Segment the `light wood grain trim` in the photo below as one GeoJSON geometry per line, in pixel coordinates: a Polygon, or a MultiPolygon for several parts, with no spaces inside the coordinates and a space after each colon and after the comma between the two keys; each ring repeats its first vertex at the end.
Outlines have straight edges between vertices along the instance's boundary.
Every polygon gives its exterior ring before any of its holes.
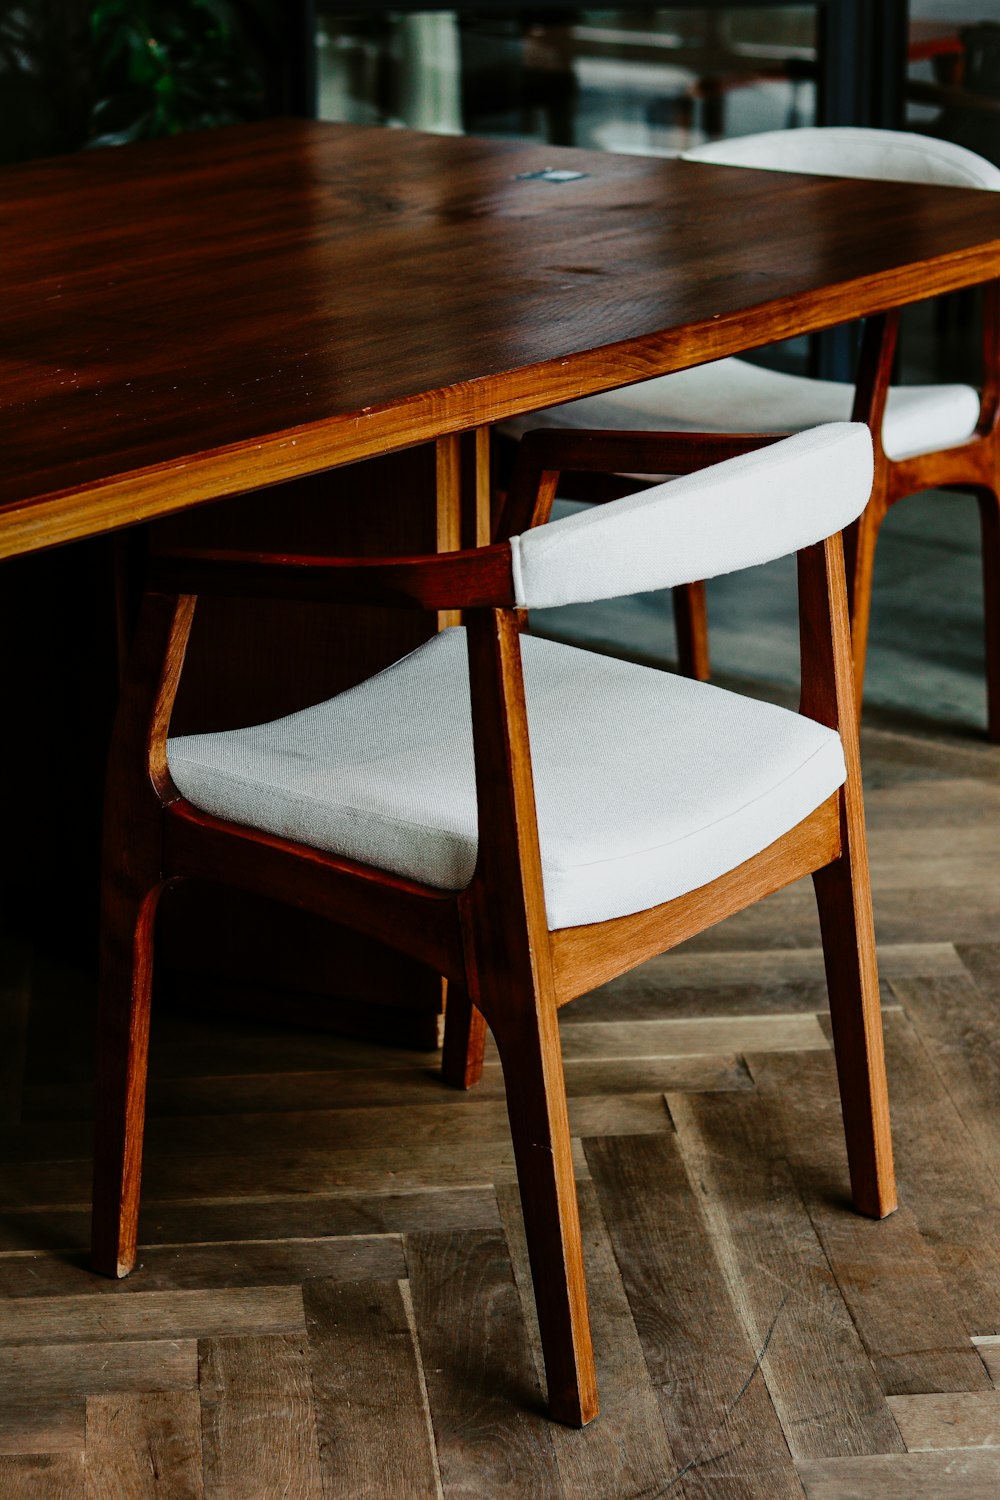
{"type": "Polygon", "coordinates": [[[773,302],[554,359],[515,371],[425,392],[391,405],[332,415],[327,419],[141,469],[112,479],[52,492],[0,509],[0,558],[34,551],[183,510],[208,502],[503,420],[527,412],[707,362],[875,313],[989,280],[995,275],[1000,240],[806,293],[801,297],[773,302]]]}
{"type": "Polygon", "coordinates": [[[475,499],[475,534],[476,547],[490,544],[492,528],[491,505],[490,430],[484,426],[477,429],[475,436],[475,482],[476,486],[475,499]]]}
{"type": "Polygon", "coordinates": [[[797,879],[826,865],[840,855],[840,794],[839,790],[794,828],[761,853],[702,888],[651,909],[611,921],[555,930],[550,936],[557,1002],[560,1006],[674,946],[797,879]]]}
{"type": "MultiPolygon", "coordinates": [[[[436,552],[441,553],[458,552],[462,545],[462,496],[460,437],[456,434],[437,439],[436,446],[436,552]]],[[[461,613],[454,609],[439,609],[437,616],[438,630],[461,624],[461,613]]]]}

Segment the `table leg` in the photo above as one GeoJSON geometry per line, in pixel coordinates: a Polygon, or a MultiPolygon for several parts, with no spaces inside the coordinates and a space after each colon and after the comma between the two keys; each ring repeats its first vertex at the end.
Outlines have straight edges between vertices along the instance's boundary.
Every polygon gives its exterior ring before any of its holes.
{"type": "MultiPolygon", "coordinates": [[[[436,440],[435,469],[436,495],[436,551],[440,553],[460,550],[462,546],[462,483],[461,438],[460,434],[453,434],[436,440]]],[[[437,618],[438,630],[461,623],[460,612],[453,610],[439,610],[437,618]]]]}
{"type": "MultiPolygon", "coordinates": [[[[443,552],[488,545],[491,538],[490,434],[489,427],[481,427],[469,432],[438,439],[436,443],[436,551],[443,552]]],[[[459,611],[438,611],[438,630],[461,622],[459,611]]]]}
{"type": "Polygon", "coordinates": [[[488,545],[492,536],[491,513],[491,470],[490,429],[484,426],[462,435],[462,492],[463,498],[462,543],[463,547],[476,547],[488,545]]]}

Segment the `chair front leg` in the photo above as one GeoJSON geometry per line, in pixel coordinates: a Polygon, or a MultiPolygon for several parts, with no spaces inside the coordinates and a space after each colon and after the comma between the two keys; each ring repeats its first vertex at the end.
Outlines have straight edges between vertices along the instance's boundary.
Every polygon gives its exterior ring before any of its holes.
{"type": "Polygon", "coordinates": [[[533,1002],[513,1013],[502,1011],[492,1024],[504,1073],[508,1111],[545,1367],[550,1415],[557,1421],[578,1428],[590,1422],[599,1410],[563,1069],[555,1006],[541,1003],[536,995],[533,1002]]]}
{"type": "Polygon", "coordinates": [[[145,893],[118,889],[106,900],[102,925],[98,1030],[92,1245],[92,1268],[106,1276],[125,1277],[134,1266],[136,1255],[147,1068],[155,913],[161,887],[157,885],[145,893]]]}
{"type": "Polygon", "coordinates": [[[551,1416],[570,1426],[583,1426],[597,1414],[598,1403],[548,929],[546,922],[517,617],[511,611],[471,611],[467,623],[479,829],[479,854],[473,882],[460,900],[469,995],[492,1030],[500,1052],[543,1351],[551,1416]]]}
{"type": "Polygon", "coordinates": [[[860,1212],[879,1218],[893,1211],[896,1203],[874,933],[860,769],[843,552],[839,536],[798,553],[802,655],[802,713],[840,732],[847,773],[840,795],[840,856],[813,876],[819,912],[854,1205],[860,1212]]]}
{"type": "Polygon", "coordinates": [[[818,905],[853,1201],[859,1212],[879,1219],[895,1209],[896,1201],[875,945],[866,860],[847,844],[841,857],[812,876],[818,905]]]}

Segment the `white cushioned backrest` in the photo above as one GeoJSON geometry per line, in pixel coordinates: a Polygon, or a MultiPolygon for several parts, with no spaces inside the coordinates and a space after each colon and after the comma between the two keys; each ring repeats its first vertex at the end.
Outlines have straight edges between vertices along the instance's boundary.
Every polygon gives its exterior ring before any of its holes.
{"type": "Polygon", "coordinates": [[[870,495],[873,476],[873,449],[868,427],[857,423],[836,423],[814,428],[753,452],[541,526],[511,540],[516,601],[521,607],[546,607],[650,591],[735,571],[794,552],[843,529],[861,513],[870,495]]]}
{"type": "Polygon", "coordinates": [[[819,175],[905,181],[971,187],[1000,191],[1000,168],[970,150],[949,142],[913,133],[861,127],[808,127],[761,133],[709,143],[682,153],[685,160],[819,175]]]}

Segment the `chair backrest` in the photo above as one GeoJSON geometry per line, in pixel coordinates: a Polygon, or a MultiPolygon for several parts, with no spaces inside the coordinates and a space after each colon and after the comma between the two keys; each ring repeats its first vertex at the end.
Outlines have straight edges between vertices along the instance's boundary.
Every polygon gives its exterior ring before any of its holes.
{"type": "Polygon", "coordinates": [[[682,153],[684,160],[818,175],[904,181],[970,187],[1000,191],[1000,168],[970,150],[953,143],[919,134],[862,127],[836,127],[830,126],[771,131],[709,143],[682,153]]]}
{"type": "Polygon", "coordinates": [[[815,428],[716,465],[533,529],[511,539],[515,599],[520,607],[536,608],[622,596],[674,586],[756,565],[801,549],[841,531],[861,513],[872,491],[873,451],[869,429],[861,423],[834,423],[815,428]]]}

